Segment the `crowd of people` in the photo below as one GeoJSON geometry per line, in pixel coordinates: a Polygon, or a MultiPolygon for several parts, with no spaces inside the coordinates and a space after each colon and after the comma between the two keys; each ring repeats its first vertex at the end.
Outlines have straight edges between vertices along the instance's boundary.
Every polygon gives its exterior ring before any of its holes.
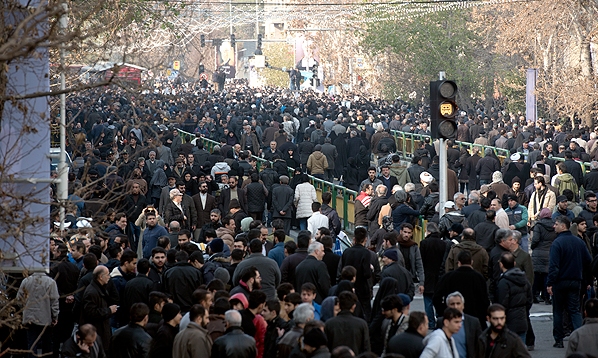
{"type": "Polygon", "coordinates": [[[51,274],[36,273],[22,280],[14,295],[23,308],[22,321],[27,336],[13,344],[62,357],[491,357],[528,357],[536,342],[528,314],[533,304],[553,305],[555,347],[564,348],[564,338],[570,333],[567,355],[578,352],[598,357],[592,338],[598,317],[593,281],[592,258],[596,255],[598,162],[592,161],[586,174],[576,159],[588,161],[596,158],[596,133],[543,121],[534,126],[521,117],[481,105],[460,114],[457,140],[501,147],[512,152],[502,163],[490,148],[481,157],[478,149],[457,148],[448,140],[448,195],[452,200],[439,207],[439,174],[438,143],[423,139],[410,159],[398,151],[391,130],[429,135],[428,108],[402,102],[353,97],[337,97],[267,88],[251,89],[239,82],[218,93],[186,83],[171,83],[168,92],[134,95],[117,89],[91,90],[67,100],[68,150],[75,162],[69,174],[69,193],[65,229],[61,231],[58,210],[52,211],[51,274]],[[333,206],[336,193],[323,192],[319,198],[307,175],[341,184],[355,191],[352,247],[339,245],[339,236],[347,230],[333,206]],[[409,306],[417,293],[423,295],[425,312],[412,311],[409,306]],[[421,219],[426,220],[424,240],[413,237],[421,219]],[[208,152],[202,137],[220,143],[208,152]]]}

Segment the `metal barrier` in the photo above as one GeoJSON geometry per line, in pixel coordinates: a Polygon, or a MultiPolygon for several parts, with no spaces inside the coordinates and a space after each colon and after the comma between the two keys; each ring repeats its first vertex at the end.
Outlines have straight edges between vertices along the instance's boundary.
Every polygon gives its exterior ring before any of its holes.
{"type": "MultiPolygon", "coordinates": [[[[431,144],[432,140],[430,136],[399,131],[391,130],[391,134],[393,135],[398,150],[402,150],[404,156],[411,155],[414,153],[417,148],[417,143],[429,137],[431,144]]],[[[491,149],[498,158],[502,164],[504,160],[510,156],[510,151],[506,149],[467,142],[455,141],[454,143],[459,147],[457,148],[465,147],[469,150],[475,147],[480,148],[480,156],[484,157],[486,148],[491,149]]],[[[575,161],[581,165],[583,174],[590,170],[590,162],[575,161]]],[[[556,161],[565,161],[565,158],[555,157],[550,158],[556,161]]]]}
{"type": "MultiPolygon", "coordinates": [[[[331,192],[336,200],[332,200],[331,207],[337,211],[341,221],[344,231],[348,233],[353,234],[355,226],[354,219],[355,215],[354,208],[354,201],[358,193],[345,187],[310,176],[309,175],[310,182],[316,190],[317,196],[321,202],[322,192],[331,192]]],[[[178,129],[183,138],[187,137],[189,141],[196,138],[201,139],[204,144],[205,149],[212,152],[215,145],[220,145],[216,141],[203,137],[196,137],[194,134],[178,129]]],[[[257,161],[257,165],[258,170],[268,161],[253,154],[253,156],[257,161]]],[[[290,179],[293,176],[295,168],[287,167],[290,179]]]]}

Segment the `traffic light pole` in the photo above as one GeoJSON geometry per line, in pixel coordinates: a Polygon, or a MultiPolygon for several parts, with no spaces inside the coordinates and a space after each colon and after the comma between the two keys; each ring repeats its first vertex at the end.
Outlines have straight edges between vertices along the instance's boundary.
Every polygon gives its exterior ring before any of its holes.
{"type": "MultiPolygon", "coordinates": [[[[444,205],[447,200],[448,193],[447,180],[447,171],[448,167],[447,154],[447,149],[444,137],[439,139],[439,140],[439,192],[439,217],[442,217],[444,214],[444,205]]],[[[439,75],[439,80],[445,80],[445,72],[440,70],[439,75]]]]}

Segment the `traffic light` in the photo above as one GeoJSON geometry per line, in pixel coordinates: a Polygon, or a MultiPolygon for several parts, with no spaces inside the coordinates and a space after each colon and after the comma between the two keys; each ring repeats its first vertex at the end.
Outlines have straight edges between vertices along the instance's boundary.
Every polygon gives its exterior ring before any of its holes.
{"type": "Polygon", "coordinates": [[[205,35],[202,34],[200,37],[200,41],[201,47],[205,47],[205,35]]]}
{"type": "Polygon", "coordinates": [[[231,47],[233,47],[234,48],[236,44],[236,39],[234,34],[231,34],[230,37],[230,41],[231,47]]]}
{"type": "Polygon", "coordinates": [[[316,64],[314,64],[312,68],[312,84],[314,87],[318,87],[319,83],[318,74],[318,65],[316,64]]]}
{"type": "Polygon", "coordinates": [[[202,64],[200,64],[199,67],[199,74],[201,74],[205,72],[205,66],[202,64]]]}
{"type": "Polygon", "coordinates": [[[262,48],[262,42],[263,36],[262,34],[258,34],[257,37],[257,41],[255,55],[263,55],[262,48]]]}
{"type": "Polygon", "coordinates": [[[433,139],[441,138],[446,139],[455,139],[457,131],[457,124],[455,119],[458,109],[456,102],[456,97],[458,90],[456,82],[448,80],[430,81],[430,102],[431,124],[431,135],[433,139]]]}

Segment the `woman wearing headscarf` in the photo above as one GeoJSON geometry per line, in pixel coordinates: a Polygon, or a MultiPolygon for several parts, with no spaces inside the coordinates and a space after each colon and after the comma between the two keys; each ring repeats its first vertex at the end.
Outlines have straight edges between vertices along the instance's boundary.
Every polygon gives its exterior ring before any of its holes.
{"type": "Polygon", "coordinates": [[[327,320],[336,316],[340,312],[340,308],[339,301],[337,296],[330,296],[323,300],[321,307],[321,313],[320,320],[325,323],[327,320]]]}
{"type": "Polygon", "coordinates": [[[341,175],[343,175],[343,170],[347,165],[348,161],[347,152],[347,143],[345,138],[345,134],[341,134],[336,137],[333,141],[333,145],[336,147],[338,154],[337,158],[335,160],[335,174],[334,172],[335,177],[340,178],[341,175]]]}
{"type": "Polygon", "coordinates": [[[393,224],[395,228],[399,228],[404,223],[412,223],[414,218],[417,218],[420,214],[420,212],[411,208],[407,203],[411,198],[404,190],[397,190],[394,195],[397,202],[397,206],[393,209],[392,214],[393,224]]]}
{"type": "Polygon", "coordinates": [[[382,321],[387,317],[382,312],[382,308],[381,303],[384,298],[390,295],[398,295],[398,280],[390,277],[385,277],[380,283],[379,288],[373,303],[372,312],[372,320],[369,327],[370,339],[372,351],[378,355],[382,354],[383,346],[383,338],[381,330],[382,321]]]}
{"type": "Polygon", "coordinates": [[[547,302],[551,301],[546,289],[546,281],[548,273],[550,248],[557,235],[553,227],[554,223],[552,219],[552,211],[548,208],[543,208],[538,215],[539,220],[534,224],[533,233],[531,244],[532,253],[531,257],[534,270],[534,285],[533,289],[534,297],[534,301],[539,302],[540,298],[547,302]]]}
{"type": "Polygon", "coordinates": [[[384,237],[386,234],[394,231],[394,227],[392,217],[388,216],[382,217],[382,226],[378,229],[371,235],[370,240],[368,247],[376,252],[380,252],[382,248],[384,241],[384,237]]]}
{"type": "Polygon", "coordinates": [[[359,186],[361,182],[359,175],[359,169],[357,166],[355,158],[351,157],[352,158],[348,158],[347,164],[344,168],[341,175],[345,187],[349,189],[354,191],[359,192],[359,186]]]}
{"type": "Polygon", "coordinates": [[[158,208],[162,188],[168,185],[168,180],[165,171],[161,168],[156,168],[153,175],[149,185],[149,190],[151,201],[158,208]]]}

